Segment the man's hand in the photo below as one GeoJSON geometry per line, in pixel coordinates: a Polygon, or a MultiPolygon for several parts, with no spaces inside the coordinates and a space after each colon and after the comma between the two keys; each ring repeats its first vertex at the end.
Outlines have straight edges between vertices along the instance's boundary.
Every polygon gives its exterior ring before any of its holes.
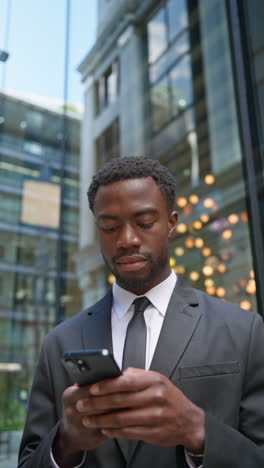
{"type": "MultiPolygon", "coordinates": [[[[61,468],[66,468],[78,465],[82,461],[83,452],[87,450],[92,450],[96,448],[104,442],[106,438],[98,428],[88,428],[83,425],[82,419],[82,415],[77,409],[77,404],[84,399],[87,403],[90,398],[94,399],[94,397],[89,397],[89,390],[90,386],[80,388],[77,384],[73,386],[69,387],[64,391],[62,399],[63,405],[63,415],[55,442],[53,446],[53,454],[56,461],[61,468]]],[[[86,412],[87,415],[94,415],[99,412],[95,409],[91,409],[86,412]]],[[[93,408],[94,405],[90,403],[90,408],[93,408]]]]}
{"type": "Polygon", "coordinates": [[[128,368],[119,378],[105,380],[91,386],[87,390],[87,397],[79,399],[76,403],[78,426],[81,430],[81,434],[85,434],[84,427],[90,430],[95,444],[97,440],[99,445],[102,441],[102,434],[112,438],[138,439],[158,446],[171,446],[182,445],[193,451],[202,451],[204,446],[204,412],[190,401],[168,378],[156,372],[132,368],[128,368]]]}

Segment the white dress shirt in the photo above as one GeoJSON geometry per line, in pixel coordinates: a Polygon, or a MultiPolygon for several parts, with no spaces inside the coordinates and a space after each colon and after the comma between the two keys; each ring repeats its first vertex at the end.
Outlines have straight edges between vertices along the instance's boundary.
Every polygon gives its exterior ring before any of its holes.
{"type": "MultiPolygon", "coordinates": [[[[162,282],[144,294],[150,300],[151,304],[144,310],[144,315],[147,331],[146,358],[145,369],[148,370],[150,366],[156,347],[168,305],[177,280],[176,274],[173,272],[162,282]]],[[[133,302],[138,296],[122,288],[115,282],[113,285],[113,302],[111,316],[113,351],[114,358],[121,369],[122,365],[123,352],[126,334],[128,324],[132,317],[134,310],[133,302]]],[[[194,468],[195,466],[189,456],[187,451],[185,451],[186,459],[190,468],[194,468]]],[[[54,468],[59,468],[54,459],[51,452],[51,457],[54,468]]],[[[85,460],[85,456],[81,464],[74,468],[80,468],[85,460]]]]}

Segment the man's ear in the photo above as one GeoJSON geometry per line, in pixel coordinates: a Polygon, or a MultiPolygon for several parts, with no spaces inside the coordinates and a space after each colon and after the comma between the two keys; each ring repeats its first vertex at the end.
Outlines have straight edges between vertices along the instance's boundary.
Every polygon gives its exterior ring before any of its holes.
{"type": "Polygon", "coordinates": [[[169,214],[168,224],[169,230],[168,237],[171,238],[174,236],[176,229],[178,217],[178,212],[176,211],[174,211],[169,214]]]}

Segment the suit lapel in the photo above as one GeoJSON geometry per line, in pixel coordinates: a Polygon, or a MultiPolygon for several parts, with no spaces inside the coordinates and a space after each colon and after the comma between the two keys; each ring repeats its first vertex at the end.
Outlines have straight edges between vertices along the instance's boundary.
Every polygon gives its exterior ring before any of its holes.
{"type": "MultiPolygon", "coordinates": [[[[113,352],[111,320],[111,311],[113,299],[111,290],[110,289],[104,298],[87,310],[87,320],[85,321],[85,325],[82,330],[83,345],[84,349],[90,349],[105,348],[112,352],[113,352]]],[[[127,448],[124,443],[122,447],[122,440],[117,440],[109,440],[108,444],[113,445],[115,449],[121,451],[122,455],[126,458],[127,454],[127,448]]]]}
{"type": "Polygon", "coordinates": [[[113,349],[112,341],[111,322],[112,292],[111,288],[106,295],[97,303],[93,306],[87,310],[87,318],[84,323],[82,330],[82,335],[83,345],[84,349],[108,348],[112,353],[113,349]]]}
{"type": "Polygon", "coordinates": [[[195,330],[200,319],[201,313],[198,307],[198,300],[194,290],[189,286],[178,276],[176,285],[171,297],[166,313],[156,349],[151,364],[150,369],[161,373],[169,378],[172,374],[179,362],[195,330]]]}

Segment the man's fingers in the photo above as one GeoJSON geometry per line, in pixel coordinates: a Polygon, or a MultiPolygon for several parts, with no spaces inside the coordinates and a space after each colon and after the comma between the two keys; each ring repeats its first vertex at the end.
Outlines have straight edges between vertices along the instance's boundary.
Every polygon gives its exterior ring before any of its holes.
{"type": "Polygon", "coordinates": [[[131,368],[127,368],[121,376],[113,379],[107,379],[103,381],[97,383],[90,386],[89,391],[91,395],[96,396],[122,392],[135,392],[143,390],[146,388],[162,382],[164,380],[164,376],[156,372],[152,371],[146,371],[141,369],[131,368]]]}
{"type": "Polygon", "coordinates": [[[83,387],[79,387],[76,383],[75,385],[69,387],[64,390],[62,398],[65,407],[66,406],[72,406],[76,404],[78,400],[80,400],[88,397],[89,396],[89,392],[90,386],[83,387]]]}
{"type": "Polygon", "coordinates": [[[86,427],[97,429],[108,429],[123,428],[137,425],[141,427],[160,427],[163,423],[167,410],[158,408],[148,407],[150,408],[144,408],[129,410],[131,409],[120,411],[114,411],[110,413],[106,413],[98,415],[94,415],[84,416],[82,419],[82,424],[86,427]]]}

